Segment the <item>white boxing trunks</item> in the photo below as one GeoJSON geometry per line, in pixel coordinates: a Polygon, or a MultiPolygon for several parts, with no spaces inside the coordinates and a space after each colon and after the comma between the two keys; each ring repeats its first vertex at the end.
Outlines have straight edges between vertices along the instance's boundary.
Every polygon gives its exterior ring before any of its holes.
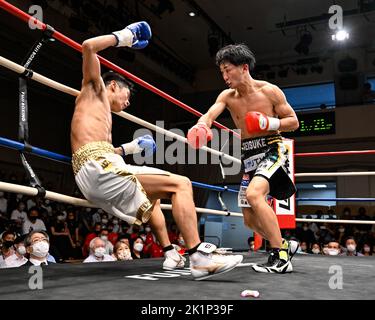
{"type": "Polygon", "coordinates": [[[139,224],[146,223],[150,218],[152,211],[152,204],[141,184],[135,175],[147,174],[160,175],[169,175],[170,173],[159,169],[143,166],[135,166],[126,164],[121,156],[114,153],[114,147],[108,142],[101,141],[99,142],[91,142],[81,147],[73,154],[72,161],[73,168],[76,183],[86,199],[109,213],[114,215],[130,224],[139,224]]]}

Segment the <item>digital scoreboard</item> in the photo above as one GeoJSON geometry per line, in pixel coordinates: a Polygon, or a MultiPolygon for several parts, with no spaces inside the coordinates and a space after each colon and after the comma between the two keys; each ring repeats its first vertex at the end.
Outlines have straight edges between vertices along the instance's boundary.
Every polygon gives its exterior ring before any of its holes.
{"type": "Polygon", "coordinates": [[[321,135],[336,134],[335,125],[335,111],[329,112],[321,112],[315,113],[301,114],[297,115],[299,122],[299,126],[298,130],[285,134],[282,135],[289,137],[312,136],[321,135]]]}

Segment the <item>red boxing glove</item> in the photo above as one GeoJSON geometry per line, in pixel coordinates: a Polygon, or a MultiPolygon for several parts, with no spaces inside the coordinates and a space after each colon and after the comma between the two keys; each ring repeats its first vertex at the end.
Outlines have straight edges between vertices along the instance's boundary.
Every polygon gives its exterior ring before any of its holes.
{"type": "Polygon", "coordinates": [[[212,139],[213,135],[211,129],[203,122],[199,122],[188,131],[187,138],[189,144],[192,148],[197,149],[201,148],[204,145],[212,139]]]}
{"type": "Polygon", "coordinates": [[[280,121],[278,118],[270,117],[269,117],[264,114],[260,112],[248,112],[245,117],[245,120],[248,133],[252,134],[253,133],[258,133],[264,131],[275,131],[279,129],[280,125],[280,121]]]}

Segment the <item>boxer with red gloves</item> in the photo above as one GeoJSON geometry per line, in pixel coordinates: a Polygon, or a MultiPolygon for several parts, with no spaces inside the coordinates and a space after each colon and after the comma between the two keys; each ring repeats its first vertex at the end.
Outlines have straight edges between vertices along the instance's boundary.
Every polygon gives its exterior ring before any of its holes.
{"type": "Polygon", "coordinates": [[[216,62],[219,67],[225,82],[229,88],[221,92],[212,107],[198,121],[197,125],[190,129],[187,136],[188,143],[193,148],[199,148],[207,143],[212,137],[211,126],[218,116],[228,109],[237,128],[241,130],[243,174],[238,199],[238,204],[242,209],[245,225],[269,241],[272,249],[268,261],[262,264],[256,264],[252,266],[255,271],[281,273],[291,272],[293,268],[290,260],[297,248],[295,243],[288,242],[282,239],[276,215],[266,201],[266,196],[270,195],[277,199],[287,199],[295,193],[295,186],[287,173],[286,164],[288,151],[279,132],[296,130],[300,124],[293,109],[288,103],[282,91],[276,86],[270,83],[252,78],[250,73],[253,69],[255,64],[255,56],[245,44],[236,44],[227,46],[219,50],[216,56],[216,62]]]}

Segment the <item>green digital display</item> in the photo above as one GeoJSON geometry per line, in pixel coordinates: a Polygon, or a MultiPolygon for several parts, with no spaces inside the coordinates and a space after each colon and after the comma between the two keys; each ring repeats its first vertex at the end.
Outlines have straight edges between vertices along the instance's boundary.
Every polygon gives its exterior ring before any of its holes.
{"type": "Polygon", "coordinates": [[[329,112],[323,112],[304,114],[299,114],[298,117],[299,123],[300,125],[298,130],[287,134],[286,136],[292,137],[305,136],[310,136],[323,135],[334,134],[336,133],[335,128],[335,111],[329,112]]]}

